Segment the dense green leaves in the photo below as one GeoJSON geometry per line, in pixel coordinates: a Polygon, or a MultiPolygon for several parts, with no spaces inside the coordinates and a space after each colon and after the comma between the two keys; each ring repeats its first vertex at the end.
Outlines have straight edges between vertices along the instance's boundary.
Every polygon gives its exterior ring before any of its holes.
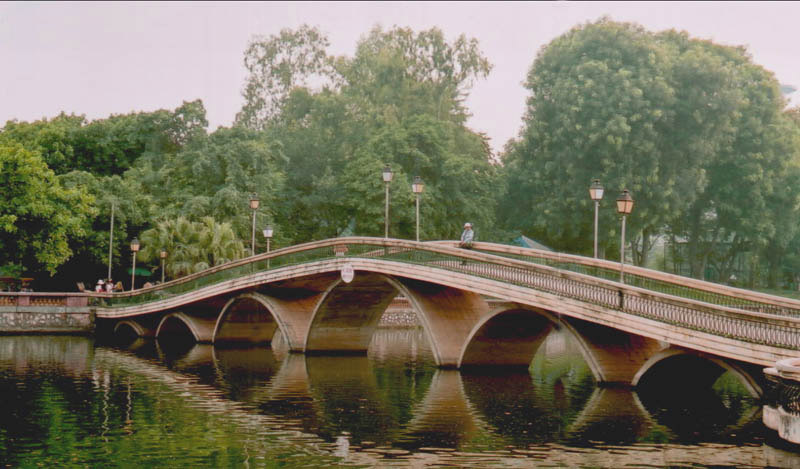
{"type": "Polygon", "coordinates": [[[270,65],[250,74],[239,122],[254,128],[263,128],[280,146],[286,162],[287,187],[284,212],[293,222],[285,227],[297,242],[346,234],[379,235],[383,234],[385,190],[380,172],[387,163],[397,172],[390,188],[391,237],[414,237],[414,199],[409,188],[414,177],[421,176],[427,185],[421,203],[422,238],[455,237],[464,221],[471,220],[485,230],[493,226],[493,196],[495,173],[485,139],[463,126],[468,114],[462,103],[474,81],[487,75],[492,66],[480,51],[476,41],[462,36],[449,43],[438,28],[417,32],[402,27],[386,31],[376,27],[358,43],[354,57],[333,57],[322,55],[328,40],[315,29],[304,27],[252,43],[245,60],[270,65]],[[280,89],[269,103],[249,92],[255,89],[280,89]],[[319,81],[319,74],[324,74],[327,86],[316,92],[305,85],[319,81]],[[261,115],[257,120],[242,117],[261,115]]]}
{"type": "Polygon", "coordinates": [[[0,185],[3,189],[3,195],[0,199],[0,264],[21,264],[31,272],[41,268],[52,273],[73,254],[68,244],[71,238],[85,236],[85,221],[93,215],[92,199],[85,190],[78,188],[66,188],[61,185],[55,175],[38,155],[18,144],[0,144],[0,185]]]}
{"type": "Polygon", "coordinates": [[[160,262],[160,251],[165,250],[168,254],[165,264],[167,278],[175,278],[201,271],[245,256],[245,251],[242,242],[238,239],[229,223],[217,223],[212,217],[204,217],[198,222],[192,222],[183,217],[161,221],[154,227],[143,232],[141,236],[142,249],[139,254],[141,261],[156,263],[160,262]]]}
{"type": "MultiPolygon", "coordinates": [[[[541,50],[529,72],[526,87],[531,91],[523,134],[507,148],[505,174],[507,191],[500,210],[516,227],[563,251],[591,252],[592,208],[586,189],[593,178],[600,178],[612,199],[623,189],[631,190],[637,204],[627,226],[635,262],[644,264],[656,238],[668,233],[672,240],[687,239],[693,275],[701,275],[710,264],[724,280],[730,275],[733,259],[744,251],[761,252],[772,239],[775,246],[787,244],[779,239],[795,230],[780,225],[778,213],[794,210],[796,195],[786,187],[786,178],[793,170],[799,147],[789,141],[781,112],[783,103],[773,74],[754,64],[743,49],[717,45],[673,31],[655,34],[635,25],[603,20],[572,29],[541,50]]],[[[600,242],[609,252],[617,241],[617,218],[613,208],[602,210],[600,242]]]]}

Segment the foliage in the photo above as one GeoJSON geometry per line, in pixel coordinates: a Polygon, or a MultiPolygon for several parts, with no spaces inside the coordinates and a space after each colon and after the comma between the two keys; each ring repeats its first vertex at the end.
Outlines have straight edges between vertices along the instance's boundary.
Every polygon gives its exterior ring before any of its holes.
{"type": "MultiPolygon", "coordinates": [[[[271,89],[280,84],[280,98],[268,104],[245,93],[246,103],[240,115],[255,115],[257,108],[266,118],[239,122],[255,128],[262,128],[281,145],[287,177],[287,195],[283,214],[293,222],[285,227],[296,242],[347,234],[376,235],[383,234],[384,188],[380,174],[387,163],[397,174],[391,185],[391,237],[414,237],[414,199],[409,190],[414,176],[422,176],[426,185],[421,204],[423,238],[455,237],[466,219],[492,228],[494,168],[490,165],[490,154],[484,138],[463,126],[468,114],[462,104],[473,81],[487,75],[491,67],[474,40],[460,36],[450,44],[437,28],[417,33],[401,27],[386,31],[376,27],[358,43],[354,57],[321,56],[328,40],[317,31],[302,26],[297,32],[285,31],[260,46],[262,62],[275,63],[268,50],[303,59],[281,61],[281,66],[264,69],[270,76],[250,73],[248,88],[260,79],[262,89],[271,89]],[[328,85],[317,92],[300,85],[320,81],[313,76],[324,70],[328,85]],[[309,54],[311,41],[315,54],[309,54]],[[309,65],[312,55],[316,66],[309,65]]],[[[246,56],[251,59],[252,46],[246,56]]]]}
{"type": "Polygon", "coordinates": [[[52,275],[58,266],[68,259],[72,254],[69,244],[70,240],[86,236],[85,223],[94,213],[92,197],[83,189],[64,187],[38,154],[28,150],[18,144],[0,144],[0,185],[3,189],[3,196],[0,200],[0,264],[22,264],[29,270],[45,269],[52,275]]]}
{"type": "Polygon", "coordinates": [[[245,52],[244,65],[249,73],[243,93],[245,104],[236,117],[237,124],[260,130],[278,115],[288,95],[295,87],[307,85],[315,74],[322,77],[330,74],[330,60],[325,51],[329,44],[328,39],[316,28],[303,25],[295,31],[284,29],[277,35],[267,37],[259,36],[252,39],[245,52]]]}
{"type": "Polygon", "coordinates": [[[235,235],[230,223],[219,223],[210,217],[204,217],[197,222],[191,222],[188,218],[180,217],[157,222],[156,226],[143,232],[141,236],[141,250],[138,257],[144,262],[160,262],[160,250],[166,250],[168,254],[165,264],[166,275],[171,278],[176,278],[226,263],[244,256],[245,250],[242,243],[235,235]]]}
{"type": "MultiPolygon", "coordinates": [[[[612,199],[623,189],[630,189],[636,202],[633,215],[628,218],[628,234],[637,264],[644,264],[656,237],[663,234],[688,238],[697,276],[723,244],[727,250],[716,269],[724,272],[737,252],[760,246],[775,233],[774,220],[764,216],[768,200],[781,201],[780,210],[793,206],[791,193],[777,194],[774,185],[788,173],[786,145],[778,144],[782,132],[775,127],[782,105],[777,83],[769,72],[754,64],[744,50],[689,38],[687,34],[670,31],[654,34],[636,25],[603,20],[577,27],[551,42],[539,52],[525,84],[531,93],[521,137],[509,144],[505,157],[505,192],[500,209],[503,219],[512,221],[509,227],[523,230],[555,249],[591,253],[593,205],[586,190],[592,179],[599,177],[612,199]]],[[[600,243],[607,252],[618,251],[617,216],[605,201],[600,217],[600,243]]]]}
{"type": "Polygon", "coordinates": [[[173,111],[162,110],[146,113],[134,113],[123,115],[113,115],[108,118],[87,122],[84,116],[62,114],[51,120],[44,119],[30,123],[9,121],[0,132],[0,141],[20,143],[30,150],[40,152],[48,166],[59,175],[78,169],[101,175],[121,174],[132,165],[135,160],[146,152],[157,154],[177,152],[192,137],[204,134],[207,123],[204,106],[200,100],[191,102],[185,102],[173,111]]]}
{"type": "Polygon", "coordinates": [[[272,142],[265,134],[240,127],[220,129],[208,136],[202,135],[194,138],[177,154],[161,158],[155,155],[144,155],[124,177],[141,185],[141,190],[150,197],[159,211],[158,218],[176,218],[182,216],[192,219],[199,219],[208,216],[221,221],[230,222],[239,239],[249,239],[252,221],[249,200],[251,194],[255,193],[260,199],[259,226],[271,222],[276,225],[277,231],[280,224],[275,222],[278,204],[278,196],[283,191],[285,178],[279,167],[280,154],[272,142]]]}

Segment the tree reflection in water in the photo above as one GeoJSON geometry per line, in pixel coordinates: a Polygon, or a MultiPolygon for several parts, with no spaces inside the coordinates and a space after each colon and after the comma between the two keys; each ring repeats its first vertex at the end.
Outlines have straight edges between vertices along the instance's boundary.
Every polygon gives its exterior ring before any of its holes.
{"type": "Polygon", "coordinates": [[[422,465],[512,465],[521,456],[563,466],[644,464],[754,465],[795,460],[796,455],[763,444],[779,445],[761,424],[758,404],[724,377],[712,391],[692,391],[692,399],[681,399],[677,393],[598,387],[569,336],[553,331],[533,361],[528,373],[476,370],[469,372],[435,369],[423,330],[378,330],[367,356],[307,356],[287,352],[276,339],[274,347],[222,348],[205,345],[166,346],[156,341],[133,341],[120,348],[93,345],[87,338],[0,337],[0,388],[6,400],[1,413],[0,454],[12,466],[35,466],[74,456],[78,464],[154,464],[237,467],[248,461],[255,467],[276,463],[292,466],[377,465],[386,458],[422,465]],[[725,453],[711,450],[713,445],[726,445],[725,453]]]}

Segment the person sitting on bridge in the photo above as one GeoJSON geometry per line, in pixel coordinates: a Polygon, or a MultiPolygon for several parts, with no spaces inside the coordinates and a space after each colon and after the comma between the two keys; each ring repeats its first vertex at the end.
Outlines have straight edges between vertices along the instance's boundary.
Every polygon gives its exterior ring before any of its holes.
{"type": "Polygon", "coordinates": [[[464,224],[464,230],[461,236],[459,247],[467,249],[471,249],[473,245],[474,236],[474,232],[473,232],[471,223],[468,222],[464,224]]]}

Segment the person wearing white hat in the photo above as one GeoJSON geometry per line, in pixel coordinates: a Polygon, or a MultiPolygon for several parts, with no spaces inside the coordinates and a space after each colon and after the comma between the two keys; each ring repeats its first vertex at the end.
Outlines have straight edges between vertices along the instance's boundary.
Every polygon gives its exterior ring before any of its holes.
{"type": "Polygon", "coordinates": [[[464,224],[464,230],[462,233],[460,240],[459,247],[470,249],[472,248],[474,238],[474,234],[471,223],[468,222],[464,224]]]}
{"type": "Polygon", "coordinates": [[[104,281],[101,279],[99,279],[96,285],[95,290],[97,292],[103,292],[104,286],[104,281]]]}

